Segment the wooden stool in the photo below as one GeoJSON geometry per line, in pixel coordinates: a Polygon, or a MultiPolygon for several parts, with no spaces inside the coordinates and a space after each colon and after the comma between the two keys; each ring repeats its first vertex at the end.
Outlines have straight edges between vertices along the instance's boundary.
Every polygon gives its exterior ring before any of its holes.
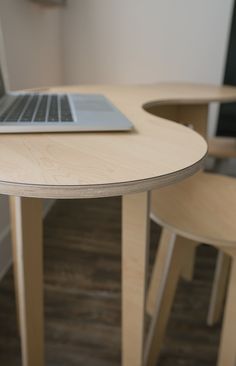
{"type": "MultiPolygon", "coordinates": [[[[222,315],[223,311],[225,296],[227,289],[230,265],[230,256],[220,251],[219,250],[218,254],[214,277],[212,289],[212,293],[208,312],[207,319],[207,324],[211,326],[217,323],[220,319],[222,315]]],[[[216,162],[215,168],[220,166],[222,162],[230,158],[236,158],[236,139],[228,137],[215,137],[208,140],[209,147],[209,156],[214,157],[216,162]]]]}
{"type": "Polygon", "coordinates": [[[185,258],[185,249],[189,244],[189,239],[196,243],[200,242],[213,245],[232,258],[232,266],[223,324],[218,361],[218,366],[235,366],[236,356],[235,338],[236,326],[236,230],[235,222],[236,204],[236,180],[232,178],[208,173],[200,173],[194,177],[170,187],[164,188],[160,192],[152,191],[152,216],[156,222],[163,226],[163,230],[155,263],[148,296],[148,308],[153,314],[145,351],[146,365],[151,366],[156,365],[175,293],[177,284],[185,258]]]}
{"type": "MultiPolygon", "coordinates": [[[[187,103],[177,104],[172,102],[164,105],[160,104],[150,103],[144,107],[146,111],[156,116],[172,120],[185,125],[191,127],[202,135],[207,140],[208,107],[210,103],[202,104],[191,104],[187,103]]],[[[230,261],[230,257],[226,254],[220,251],[219,250],[215,271],[212,289],[212,293],[207,318],[207,324],[211,326],[217,323],[220,319],[223,312],[223,308],[227,286],[230,261]]],[[[220,166],[223,161],[230,158],[236,158],[236,138],[222,137],[217,137],[208,138],[208,155],[214,158],[216,163],[215,168],[220,166]]],[[[195,261],[196,243],[188,240],[189,242],[185,250],[186,251],[185,256],[186,260],[181,269],[181,276],[187,281],[191,281],[193,277],[195,261]]],[[[150,314],[152,310],[149,309],[149,304],[147,304],[147,310],[150,314]]]]}

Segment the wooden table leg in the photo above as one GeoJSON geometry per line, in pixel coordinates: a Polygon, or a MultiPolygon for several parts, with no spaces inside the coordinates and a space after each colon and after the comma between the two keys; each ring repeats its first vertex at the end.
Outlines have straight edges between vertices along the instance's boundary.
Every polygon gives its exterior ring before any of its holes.
{"type": "Polygon", "coordinates": [[[23,366],[44,366],[44,327],[43,304],[43,251],[42,228],[42,201],[39,199],[29,198],[11,197],[12,242],[13,240],[14,263],[15,281],[17,293],[16,294],[17,299],[20,328],[21,345],[22,353],[22,362],[23,366]]]}
{"type": "Polygon", "coordinates": [[[123,196],[122,209],[122,366],[142,366],[144,357],[144,339],[145,317],[145,306],[148,253],[149,243],[149,192],[123,196]]]}

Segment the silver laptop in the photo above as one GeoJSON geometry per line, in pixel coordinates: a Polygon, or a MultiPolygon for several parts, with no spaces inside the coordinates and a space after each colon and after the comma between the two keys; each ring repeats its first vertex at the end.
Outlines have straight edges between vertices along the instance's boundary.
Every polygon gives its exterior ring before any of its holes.
{"type": "Polygon", "coordinates": [[[9,92],[5,89],[3,75],[0,67],[0,133],[30,133],[82,131],[123,131],[132,129],[132,124],[105,96],[94,94],[52,94],[9,92]]]}

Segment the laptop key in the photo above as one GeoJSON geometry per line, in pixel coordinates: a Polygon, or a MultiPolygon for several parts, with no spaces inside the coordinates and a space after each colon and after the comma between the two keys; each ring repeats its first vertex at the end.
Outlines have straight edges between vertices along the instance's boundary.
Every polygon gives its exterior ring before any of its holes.
{"type": "Polygon", "coordinates": [[[31,122],[33,118],[35,111],[35,110],[39,97],[38,95],[33,95],[26,109],[20,119],[20,122],[31,122]]]}
{"type": "Polygon", "coordinates": [[[29,95],[19,96],[19,101],[16,106],[11,112],[8,116],[6,120],[8,122],[17,122],[21,115],[29,99],[29,95]]]}
{"type": "Polygon", "coordinates": [[[66,122],[74,122],[69,102],[68,97],[67,95],[63,95],[60,99],[61,109],[61,121],[66,122]]]}
{"type": "Polygon", "coordinates": [[[8,115],[13,111],[11,110],[15,109],[19,102],[20,98],[21,97],[17,97],[5,111],[6,112],[3,112],[0,116],[0,122],[5,122],[7,117],[8,117],[8,115]]]}
{"type": "Polygon", "coordinates": [[[58,105],[58,97],[55,95],[54,94],[51,98],[48,117],[48,122],[59,122],[59,118],[58,105]]]}
{"type": "Polygon", "coordinates": [[[39,105],[34,118],[34,122],[45,122],[46,120],[47,107],[48,103],[48,99],[49,99],[47,95],[43,95],[39,103],[39,105]]]}

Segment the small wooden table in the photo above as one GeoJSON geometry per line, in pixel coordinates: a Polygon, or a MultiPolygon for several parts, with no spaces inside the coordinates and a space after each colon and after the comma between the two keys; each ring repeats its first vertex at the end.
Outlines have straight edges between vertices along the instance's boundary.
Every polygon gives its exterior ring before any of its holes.
{"type": "MultiPolygon", "coordinates": [[[[219,91],[215,88],[173,85],[150,86],[87,86],[50,89],[50,92],[100,93],[106,96],[133,122],[135,129],[131,132],[28,134],[0,136],[0,193],[11,196],[11,214],[12,220],[17,297],[18,301],[23,366],[44,366],[43,278],[42,239],[42,198],[72,199],[117,196],[123,196],[122,213],[122,366],[143,366],[144,324],[149,225],[149,193],[152,189],[176,182],[193,174],[200,169],[207,152],[207,145],[204,139],[194,131],[183,126],[151,115],[143,109],[143,105],[150,102],[165,103],[172,101],[190,103],[213,99],[219,91]]],[[[236,98],[236,90],[229,88],[225,91],[225,99],[236,98]]]]}

